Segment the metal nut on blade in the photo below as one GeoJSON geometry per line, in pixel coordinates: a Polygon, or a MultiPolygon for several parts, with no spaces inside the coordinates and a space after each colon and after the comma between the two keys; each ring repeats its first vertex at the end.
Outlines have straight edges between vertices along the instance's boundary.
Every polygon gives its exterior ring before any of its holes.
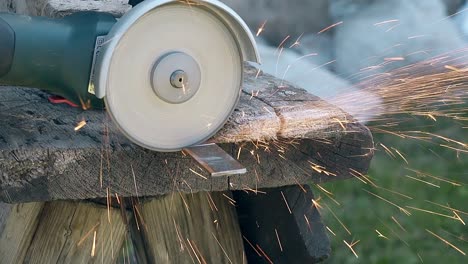
{"type": "Polygon", "coordinates": [[[188,77],[186,73],[182,70],[177,70],[173,72],[170,78],[171,85],[175,88],[183,88],[187,86],[188,81],[188,77]]]}

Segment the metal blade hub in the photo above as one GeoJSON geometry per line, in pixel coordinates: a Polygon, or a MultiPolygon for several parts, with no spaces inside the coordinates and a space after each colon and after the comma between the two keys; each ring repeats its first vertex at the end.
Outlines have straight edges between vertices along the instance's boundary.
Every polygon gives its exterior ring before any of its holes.
{"type": "Polygon", "coordinates": [[[201,78],[201,73],[199,65],[193,57],[183,52],[169,52],[156,61],[154,65],[150,78],[151,78],[151,84],[154,91],[159,98],[169,103],[175,104],[179,104],[187,101],[195,95],[199,89],[201,78]]]}

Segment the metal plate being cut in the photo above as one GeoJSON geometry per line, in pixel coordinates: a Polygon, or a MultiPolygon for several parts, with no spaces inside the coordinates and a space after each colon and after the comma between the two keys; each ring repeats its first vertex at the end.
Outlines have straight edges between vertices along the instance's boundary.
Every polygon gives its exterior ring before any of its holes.
{"type": "MultiPolygon", "coordinates": [[[[111,117],[126,136],[134,142],[146,148],[161,151],[176,151],[184,147],[200,143],[208,139],[221,128],[232,112],[239,98],[242,75],[242,57],[238,46],[229,29],[212,13],[202,7],[177,2],[155,8],[137,19],[124,33],[113,51],[108,71],[105,101],[111,117]],[[174,97],[169,88],[159,89],[160,85],[170,85],[174,76],[179,77],[177,70],[187,69],[188,87],[191,79],[199,81],[195,92],[186,98],[174,97]],[[158,62],[170,54],[181,54],[180,65],[164,64],[167,70],[168,65],[173,65],[174,72],[159,73],[158,62]],[[199,76],[190,76],[189,72],[198,72],[199,76]],[[186,60],[181,57],[185,56],[192,58],[186,60]]],[[[181,89],[179,86],[172,89],[181,89]]]]}
{"type": "Polygon", "coordinates": [[[227,153],[215,143],[206,143],[208,144],[197,145],[190,147],[182,149],[189,154],[213,176],[223,176],[228,175],[243,174],[247,172],[246,168],[240,164],[240,163],[227,153]]]}

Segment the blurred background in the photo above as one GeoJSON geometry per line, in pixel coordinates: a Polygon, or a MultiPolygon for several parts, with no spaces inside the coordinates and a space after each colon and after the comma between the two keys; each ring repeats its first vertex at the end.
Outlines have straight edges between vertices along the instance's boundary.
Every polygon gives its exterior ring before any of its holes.
{"type": "MultiPolygon", "coordinates": [[[[322,98],[331,101],[367,124],[373,133],[375,142],[375,155],[368,177],[369,181],[351,180],[315,186],[315,194],[333,245],[332,257],[326,263],[468,263],[468,228],[465,224],[468,220],[468,159],[467,155],[468,83],[457,84],[454,77],[442,74],[434,75],[424,66],[435,65],[431,60],[452,57],[437,66],[467,75],[468,2],[461,0],[222,0],[237,11],[256,34],[263,62],[262,70],[297,85],[322,98]],[[457,87],[458,103],[444,105],[441,98],[430,95],[441,89],[448,90],[452,84],[457,87]],[[396,86],[397,79],[420,76],[425,84],[404,83],[396,86]],[[414,88],[422,97],[411,97],[411,107],[399,103],[412,95],[414,88]],[[418,100],[428,109],[422,115],[418,100]],[[459,147],[446,146],[448,141],[459,147]],[[426,83],[435,83],[430,88],[426,83]]],[[[434,71],[441,71],[433,66],[434,71]]]]}

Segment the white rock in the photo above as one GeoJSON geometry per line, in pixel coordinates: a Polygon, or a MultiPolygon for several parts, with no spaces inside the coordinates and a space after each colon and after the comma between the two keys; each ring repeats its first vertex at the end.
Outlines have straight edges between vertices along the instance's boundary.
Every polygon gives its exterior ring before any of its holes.
{"type": "Polygon", "coordinates": [[[331,24],[328,14],[328,0],[220,0],[235,10],[246,22],[254,32],[261,26],[263,22],[267,21],[262,34],[268,41],[274,45],[278,44],[289,34],[292,38],[297,37],[303,33],[316,32],[331,24]]]}
{"type": "MultiPolygon", "coordinates": [[[[390,70],[394,68],[414,63],[445,52],[463,47],[467,44],[462,40],[453,22],[446,18],[444,4],[439,0],[395,0],[391,1],[375,1],[367,5],[363,5],[350,15],[344,11],[343,23],[335,28],[335,53],[337,61],[335,71],[339,74],[347,77],[359,73],[363,76],[390,70]],[[381,65],[386,64],[372,71],[362,72],[367,67],[381,65]]],[[[354,78],[350,81],[357,82],[360,78],[354,78]]]]}
{"type": "Polygon", "coordinates": [[[335,57],[333,53],[334,51],[333,45],[334,47],[333,37],[328,34],[310,34],[302,37],[299,42],[300,44],[294,48],[301,55],[306,56],[316,52],[316,56],[307,57],[306,59],[316,65],[323,65],[323,68],[328,70],[332,68],[333,61],[335,57]]]}
{"type": "Polygon", "coordinates": [[[454,19],[457,25],[467,41],[468,39],[468,2],[466,2],[464,6],[463,6],[457,11],[460,12],[460,13],[455,16],[454,19]]]}
{"type": "Polygon", "coordinates": [[[365,91],[360,91],[353,87],[346,81],[334,75],[325,69],[311,63],[311,62],[290,49],[286,49],[281,52],[276,48],[260,44],[258,46],[262,62],[261,69],[265,72],[284,80],[295,84],[313,94],[336,105],[353,116],[358,120],[362,122],[367,122],[379,114],[379,109],[381,101],[378,97],[365,91]],[[359,97],[359,101],[354,99],[359,97]],[[366,104],[366,108],[362,107],[366,104]],[[349,98],[353,100],[346,100],[349,98]]]}

